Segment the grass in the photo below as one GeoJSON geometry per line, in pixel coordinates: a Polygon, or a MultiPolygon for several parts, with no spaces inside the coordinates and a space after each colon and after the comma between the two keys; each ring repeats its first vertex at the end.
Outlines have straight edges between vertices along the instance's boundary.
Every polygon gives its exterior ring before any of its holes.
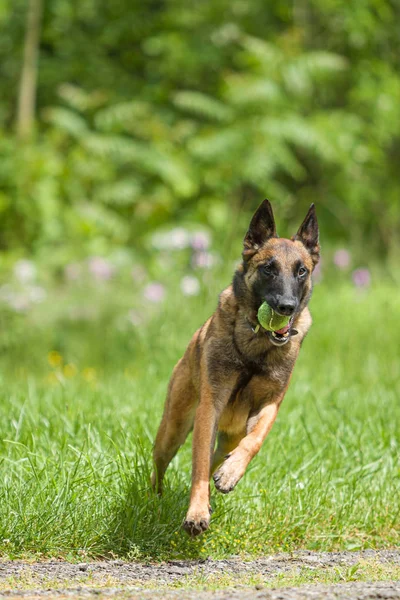
{"type": "Polygon", "coordinates": [[[149,491],[151,445],[160,419],[169,373],[192,334],[213,309],[220,282],[212,281],[205,296],[184,301],[172,297],[151,321],[117,343],[109,331],[72,332],[60,326],[53,339],[62,339],[62,352],[49,353],[42,339],[27,335],[26,347],[18,354],[6,356],[0,386],[0,555],[12,558],[63,557],[73,561],[92,557],[120,557],[130,559],[160,559],[203,557],[221,558],[233,555],[259,555],[302,548],[317,550],[380,548],[400,543],[400,477],[399,462],[400,418],[398,362],[398,340],[400,336],[400,305],[394,284],[386,282],[364,294],[345,284],[321,283],[316,289],[311,305],[315,323],[303,346],[288,393],[274,428],[237,489],[229,497],[212,492],[213,517],[209,532],[193,542],[179,529],[188,505],[190,478],[190,439],[183,447],[168,470],[165,493],[161,500],[149,491]],[[87,354],[71,365],[80,336],[86,342],[87,354]],[[102,347],[104,360],[93,364],[102,347]]]}

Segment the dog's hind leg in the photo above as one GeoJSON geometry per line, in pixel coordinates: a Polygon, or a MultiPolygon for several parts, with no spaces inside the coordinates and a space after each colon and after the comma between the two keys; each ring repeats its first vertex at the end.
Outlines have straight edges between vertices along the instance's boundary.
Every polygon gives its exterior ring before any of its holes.
{"type": "Polygon", "coordinates": [[[170,381],[163,415],[156,438],[153,451],[154,469],[152,476],[152,487],[160,495],[162,491],[162,483],[166,469],[191,430],[193,426],[194,417],[197,401],[196,393],[191,380],[189,368],[184,356],[175,367],[170,381]]]}

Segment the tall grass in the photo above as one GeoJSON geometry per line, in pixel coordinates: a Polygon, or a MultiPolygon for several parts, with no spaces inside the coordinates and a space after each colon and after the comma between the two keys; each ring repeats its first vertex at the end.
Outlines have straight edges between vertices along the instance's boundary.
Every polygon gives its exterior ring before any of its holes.
{"type": "Polygon", "coordinates": [[[193,332],[215,307],[215,290],[223,288],[224,282],[213,281],[205,297],[189,299],[171,298],[153,319],[130,336],[124,333],[117,345],[110,334],[95,330],[80,331],[76,339],[67,327],[64,332],[65,355],[54,353],[48,356],[42,340],[28,337],[30,345],[21,356],[7,356],[0,385],[0,550],[3,556],[61,556],[74,559],[90,556],[114,556],[140,559],[205,556],[222,557],[240,553],[253,555],[304,548],[322,550],[376,548],[400,543],[400,480],[399,461],[400,429],[400,388],[398,342],[400,335],[400,304],[394,286],[387,283],[363,293],[347,285],[319,284],[311,303],[314,323],[302,349],[290,388],[272,431],[235,492],[226,497],[212,491],[213,514],[210,530],[198,540],[190,541],[180,528],[187,507],[190,482],[190,439],[169,467],[163,499],[154,496],[149,488],[152,442],[161,414],[169,373],[193,332]],[[86,349],[75,366],[65,366],[78,338],[86,349]]]}

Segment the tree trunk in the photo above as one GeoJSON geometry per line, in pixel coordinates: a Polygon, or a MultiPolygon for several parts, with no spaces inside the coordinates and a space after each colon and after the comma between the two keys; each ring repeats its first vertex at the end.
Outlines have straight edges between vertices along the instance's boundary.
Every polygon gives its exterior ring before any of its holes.
{"type": "Polygon", "coordinates": [[[38,58],[40,39],[41,22],[43,5],[43,0],[29,0],[23,57],[23,62],[19,89],[17,118],[16,127],[18,138],[25,140],[32,135],[35,115],[36,92],[37,84],[38,58]]]}

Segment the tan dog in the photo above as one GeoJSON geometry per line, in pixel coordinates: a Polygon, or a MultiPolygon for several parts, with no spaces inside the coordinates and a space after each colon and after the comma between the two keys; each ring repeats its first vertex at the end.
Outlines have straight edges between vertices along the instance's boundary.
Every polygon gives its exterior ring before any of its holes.
{"type": "Polygon", "coordinates": [[[221,293],[217,310],[193,336],[184,355],[175,366],[170,382],[163,416],[157,435],[153,452],[155,468],[152,478],[153,487],[161,494],[163,478],[168,465],[193,427],[193,462],[190,504],[183,527],[192,537],[208,529],[210,519],[210,477],[213,473],[216,489],[224,493],[230,493],[244,474],[249,463],[258,452],[274,422],[288,386],[301,344],[311,324],[311,317],[307,306],[312,290],[311,274],[319,259],[318,224],[313,204],[295,236],[289,240],[277,237],[271,205],[266,199],[254,214],[244,241],[243,262],[234,275],[233,284],[221,293]],[[257,310],[265,300],[277,313],[290,317],[289,324],[277,332],[269,332],[258,326],[257,310]]]}

